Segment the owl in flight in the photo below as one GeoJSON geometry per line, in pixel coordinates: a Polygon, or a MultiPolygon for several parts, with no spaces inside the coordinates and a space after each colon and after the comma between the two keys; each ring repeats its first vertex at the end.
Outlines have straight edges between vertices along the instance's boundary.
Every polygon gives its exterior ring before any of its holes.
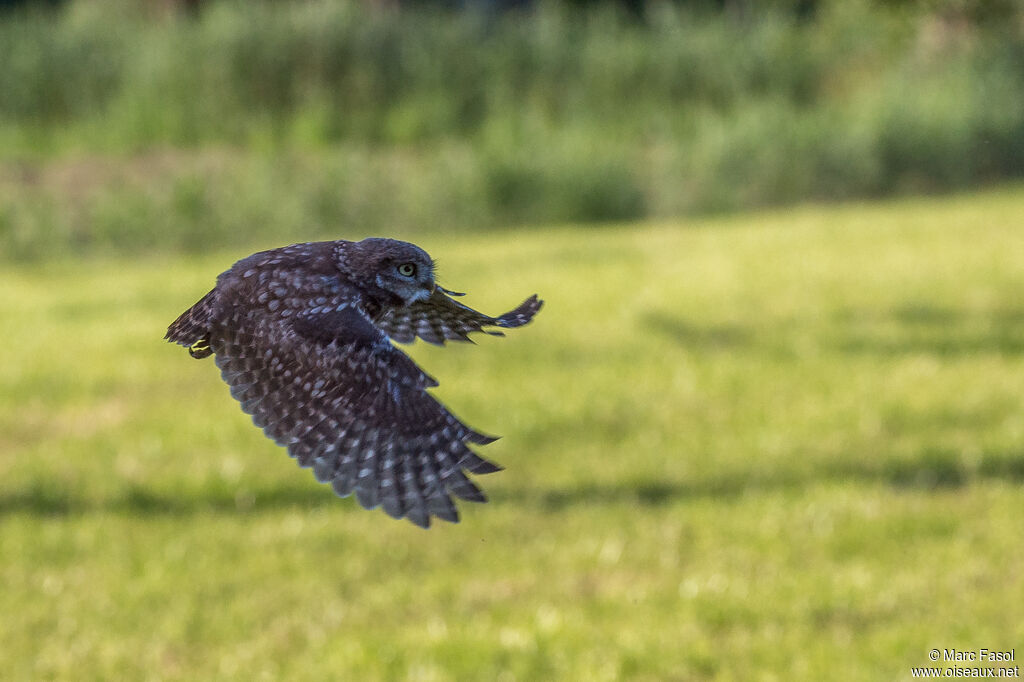
{"type": "Polygon", "coordinates": [[[446,340],[469,341],[469,332],[504,335],[488,327],[514,328],[528,323],[543,305],[536,295],[499,317],[489,317],[452,299],[459,294],[436,285],[432,258],[416,245],[391,239],[371,238],[360,241],[309,242],[257,253],[239,261],[219,276],[215,287],[169,326],[165,339],[185,346],[197,360],[212,354],[232,395],[266,434],[343,498],[353,493],[367,510],[380,506],[393,518],[406,517],[418,526],[429,528],[431,516],[456,523],[460,516],[449,495],[483,503],[487,498],[466,475],[496,472],[501,467],[476,455],[468,444],[484,445],[496,440],[466,426],[426,391],[438,383],[390,342],[412,343],[416,337],[441,346],[446,340]]]}

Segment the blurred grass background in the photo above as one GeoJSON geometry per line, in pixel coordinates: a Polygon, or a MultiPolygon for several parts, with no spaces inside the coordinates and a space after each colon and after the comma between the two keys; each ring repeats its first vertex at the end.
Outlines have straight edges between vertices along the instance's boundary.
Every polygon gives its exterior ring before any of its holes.
{"type": "Polygon", "coordinates": [[[1006,648],[1024,641],[1023,515],[1024,245],[1024,7],[1005,1],[548,4],[501,11],[329,2],[207,2],[193,15],[164,4],[81,0],[0,8],[0,321],[7,341],[0,379],[0,664],[3,679],[728,680],[907,679],[932,648],[1006,648]],[[536,290],[548,304],[530,327],[472,346],[407,348],[442,383],[435,393],[471,424],[506,437],[485,450],[508,470],[480,480],[493,502],[463,506],[464,522],[423,531],[337,499],[258,432],[232,401],[213,367],[160,340],[167,325],[240,256],[293,241],[373,235],[411,238],[440,260],[440,279],[487,313],[505,310],[536,290]]]}

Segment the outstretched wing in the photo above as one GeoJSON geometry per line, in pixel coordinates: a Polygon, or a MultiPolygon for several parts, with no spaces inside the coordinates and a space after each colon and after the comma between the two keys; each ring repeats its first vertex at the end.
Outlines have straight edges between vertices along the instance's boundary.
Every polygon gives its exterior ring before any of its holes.
{"type": "Polygon", "coordinates": [[[471,341],[468,334],[472,332],[482,332],[500,337],[502,333],[485,327],[515,328],[528,323],[540,309],[544,302],[533,295],[516,308],[498,317],[492,317],[479,312],[452,299],[447,294],[458,295],[437,287],[429,297],[405,307],[388,309],[372,322],[395,342],[411,343],[417,336],[432,344],[441,345],[447,340],[471,341]]]}
{"type": "Polygon", "coordinates": [[[392,345],[357,306],[350,306],[283,319],[261,315],[241,318],[211,334],[211,345],[224,378],[243,410],[253,416],[253,421],[303,466],[312,466],[318,480],[331,483],[336,493],[344,497],[354,492],[361,505],[369,509],[379,505],[394,518],[407,517],[419,526],[429,527],[431,515],[455,523],[459,517],[450,495],[482,503],[486,498],[464,472],[483,474],[501,470],[498,466],[475,455],[466,444],[486,444],[495,440],[465,426],[425,390],[437,384],[407,356],[392,345]]]}

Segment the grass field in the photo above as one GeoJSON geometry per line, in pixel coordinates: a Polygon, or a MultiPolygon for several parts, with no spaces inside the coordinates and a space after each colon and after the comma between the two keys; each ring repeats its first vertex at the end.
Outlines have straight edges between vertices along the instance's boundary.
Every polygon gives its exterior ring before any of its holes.
{"type": "Polygon", "coordinates": [[[684,223],[540,229],[447,239],[441,234],[417,238],[440,262],[442,284],[470,292],[467,303],[491,312],[505,310],[536,290],[548,303],[534,324],[502,338],[440,350],[416,344],[410,351],[442,383],[436,393],[472,425],[505,437],[485,451],[508,469],[482,479],[492,503],[462,506],[464,522],[426,531],[336,498],[258,432],[230,398],[211,361],[197,362],[161,339],[167,323],[208,289],[217,273],[246,252],[6,266],[0,272],[0,312],[7,344],[0,370],[0,664],[4,679],[690,680],[900,680],[934,648],[1005,649],[1024,646],[1024,408],[1020,402],[1024,375],[1024,190],[1017,188],[965,197],[784,211],[684,223]]]}

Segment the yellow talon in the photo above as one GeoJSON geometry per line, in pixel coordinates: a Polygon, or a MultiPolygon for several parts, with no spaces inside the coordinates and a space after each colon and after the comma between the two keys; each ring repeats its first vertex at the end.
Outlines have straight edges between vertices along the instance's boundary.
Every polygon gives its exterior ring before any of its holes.
{"type": "Polygon", "coordinates": [[[202,338],[187,348],[191,356],[197,359],[201,359],[207,357],[212,354],[208,338],[202,338]]]}

